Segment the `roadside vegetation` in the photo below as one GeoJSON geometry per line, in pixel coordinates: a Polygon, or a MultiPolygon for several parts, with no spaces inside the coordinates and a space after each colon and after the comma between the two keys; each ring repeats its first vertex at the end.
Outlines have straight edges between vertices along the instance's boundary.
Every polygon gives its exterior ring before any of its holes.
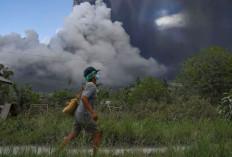
{"type": "MultiPolygon", "coordinates": [[[[169,148],[165,152],[155,153],[156,156],[231,156],[232,152],[231,148],[232,144],[232,103],[232,55],[219,47],[211,47],[201,50],[198,54],[189,58],[183,62],[182,70],[173,82],[168,82],[165,80],[158,80],[152,77],[142,78],[137,78],[135,83],[116,90],[112,92],[111,88],[107,89],[99,89],[96,109],[99,114],[99,120],[98,122],[103,133],[101,147],[165,147],[169,148]],[[186,146],[188,149],[176,151],[173,150],[173,146],[186,146]]],[[[12,90],[5,88],[9,96],[9,101],[17,101],[22,108],[23,112],[16,117],[10,117],[0,125],[0,146],[19,145],[42,145],[58,147],[64,137],[70,133],[73,122],[73,118],[63,114],[62,109],[67,101],[74,97],[72,90],[66,89],[56,91],[50,95],[46,95],[33,92],[31,87],[28,83],[23,87],[18,87],[15,82],[12,90]],[[45,103],[49,104],[49,114],[30,116],[28,114],[29,105],[34,103],[45,103]]],[[[80,133],[82,134],[68,146],[71,147],[90,147],[92,143],[92,139],[84,133],[80,133]]],[[[141,154],[126,153],[124,156],[141,156],[141,154]]],[[[66,156],[68,152],[64,150],[59,156],[66,156]]],[[[30,156],[45,156],[31,152],[30,156]]],[[[26,156],[28,152],[19,152],[18,157],[21,153],[26,156]]],[[[103,153],[99,156],[111,156],[103,153]]],[[[10,156],[10,151],[3,156],[10,156]]],[[[155,156],[152,153],[147,156],[155,156]]]]}

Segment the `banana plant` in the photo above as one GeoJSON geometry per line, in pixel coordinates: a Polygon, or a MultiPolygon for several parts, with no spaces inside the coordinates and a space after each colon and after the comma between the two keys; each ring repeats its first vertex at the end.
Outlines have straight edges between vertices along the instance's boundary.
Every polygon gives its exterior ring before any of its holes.
{"type": "Polygon", "coordinates": [[[221,105],[219,105],[219,114],[225,117],[227,121],[228,120],[231,121],[232,119],[232,89],[229,94],[228,92],[226,95],[226,97],[222,98],[221,105]]]}

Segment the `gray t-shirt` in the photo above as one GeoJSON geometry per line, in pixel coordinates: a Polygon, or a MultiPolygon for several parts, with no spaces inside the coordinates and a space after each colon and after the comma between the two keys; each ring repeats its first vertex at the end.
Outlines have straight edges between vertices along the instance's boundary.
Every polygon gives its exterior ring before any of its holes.
{"type": "MultiPolygon", "coordinates": [[[[93,109],[94,109],[95,103],[95,101],[97,97],[97,87],[92,83],[88,83],[82,93],[81,97],[83,96],[87,97],[88,100],[90,105],[92,108],[93,109]]],[[[85,122],[90,120],[92,117],[90,113],[87,108],[86,108],[81,100],[80,100],[79,104],[75,112],[75,120],[81,122],[85,123],[85,122]]]]}

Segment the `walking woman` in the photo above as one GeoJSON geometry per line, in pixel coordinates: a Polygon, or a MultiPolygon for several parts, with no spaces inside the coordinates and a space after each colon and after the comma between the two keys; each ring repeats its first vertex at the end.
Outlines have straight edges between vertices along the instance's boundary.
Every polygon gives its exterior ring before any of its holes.
{"type": "Polygon", "coordinates": [[[61,145],[61,147],[63,147],[70,141],[77,137],[82,130],[86,130],[85,131],[93,134],[93,156],[97,155],[96,154],[97,149],[99,145],[101,134],[101,132],[96,122],[98,118],[97,114],[93,110],[97,96],[96,86],[96,82],[99,78],[100,77],[98,73],[101,70],[97,70],[93,67],[89,67],[84,70],[84,75],[85,79],[88,83],[85,86],[85,88],[82,93],[80,102],[74,114],[74,122],[72,132],[68,135],[70,136],[65,137],[61,145]]]}

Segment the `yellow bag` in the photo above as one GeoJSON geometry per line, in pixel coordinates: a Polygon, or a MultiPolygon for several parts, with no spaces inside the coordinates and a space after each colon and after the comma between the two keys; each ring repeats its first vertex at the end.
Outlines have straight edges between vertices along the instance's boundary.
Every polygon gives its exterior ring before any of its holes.
{"type": "Polygon", "coordinates": [[[93,82],[90,82],[86,84],[84,88],[82,88],[82,90],[78,92],[77,96],[75,96],[77,97],[71,100],[71,101],[66,103],[67,106],[63,109],[63,113],[67,114],[71,116],[74,116],[74,113],[79,104],[78,105],[78,100],[80,97],[82,93],[82,92],[88,84],[90,84],[93,82]]]}
{"type": "Polygon", "coordinates": [[[72,99],[71,101],[66,103],[67,106],[63,109],[63,113],[73,116],[74,116],[75,109],[77,108],[78,104],[78,100],[81,94],[82,94],[82,90],[77,94],[76,98],[72,99]]]}

